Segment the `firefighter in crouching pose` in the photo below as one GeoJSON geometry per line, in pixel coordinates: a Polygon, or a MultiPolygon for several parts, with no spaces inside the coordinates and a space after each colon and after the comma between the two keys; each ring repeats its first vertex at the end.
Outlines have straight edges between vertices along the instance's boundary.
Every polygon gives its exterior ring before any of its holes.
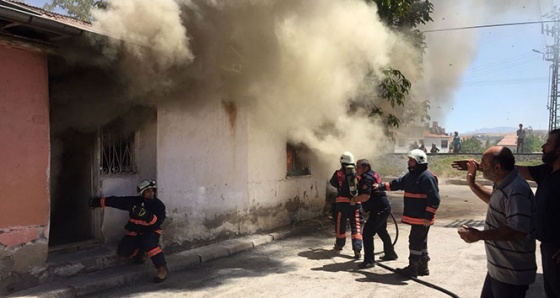
{"type": "Polygon", "coordinates": [[[337,188],[338,193],[336,198],[334,212],[335,227],[336,239],[334,247],[335,250],[342,250],[345,245],[346,239],[346,221],[349,219],[351,231],[352,246],[354,253],[354,259],[361,259],[362,242],[361,225],[363,222],[363,217],[362,208],[360,203],[356,203],[353,199],[358,193],[357,188],[357,176],[353,154],[349,152],[344,152],[340,158],[341,168],[335,171],[330,181],[331,185],[337,188]]]}
{"type": "Polygon", "coordinates": [[[163,251],[160,247],[159,242],[162,231],[161,226],[166,216],[165,206],[163,202],[154,196],[157,188],[156,182],[151,180],[142,180],[137,187],[138,196],[108,197],[94,197],[89,200],[90,207],[112,207],[129,212],[129,219],[125,227],[127,234],[123,237],[119,243],[117,253],[119,256],[133,258],[136,263],[143,263],[147,257],[150,257],[153,264],[157,270],[157,273],[153,280],[156,284],[166,279],[168,274],[165,257],[163,251]]]}
{"type": "Polygon", "coordinates": [[[396,270],[400,274],[411,277],[429,275],[428,262],[430,259],[428,253],[427,240],[430,227],[435,222],[435,214],[440,202],[438,183],[437,177],[428,170],[427,154],[423,151],[418,149],[413,149],[407,154],[408,158],[408,168],[409,172],[402,177],[383,184],[374,184],[373,189],[381,191],[385,191],[404,190],[404,210],[402,218],[402,222],[411,225],[411,230],[409,236],[409,266],[396,270]]]}

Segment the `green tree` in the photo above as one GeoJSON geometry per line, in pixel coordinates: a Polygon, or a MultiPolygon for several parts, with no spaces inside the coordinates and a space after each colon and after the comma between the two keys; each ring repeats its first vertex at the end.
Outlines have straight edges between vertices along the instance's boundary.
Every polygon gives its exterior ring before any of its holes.
{"type": "Polygon", "coordinates": [[[474,137],[470,137],[472,138],[463,139],[461,143],[461,148],[460,153],[480,153],[484,151],[483,145],[482,144],[479,140],[474,137]]]}
{"type": "Polygon", "coordinates": [[[526,135],[524,141],[523,152],[539,152],[542,150],[541,146],[545,143],[548,135],[546,132],[535,132],[532,127],[528,127],[527,129],[526,127],[526,135]]]}
{"type": "Polygon", "coordinates": [[[93,7],[100,8],[106,8],[106,1],[98,0],[51,0],[51,3],[46,3],[42,8],[46,10],[53,11],[56,9],[61,9],[65,11],[68,15],[80,20],[89,22],[91,19],[91,11],[93,7]]]}
{"type": "Polygon", "coordinates": [[[433,20],[430,15],[433,11],[433,4],[426,0],[402,0],[398,1],[392,0],[365,0],[369,3],[375,2],[378,8],[378,14],[383,21],[388,25],[398,28],[406,28],[410,29],[415,27],[420,24],[425,24],[425,23],[433,20]]]}
{"type": "MultiPolygon", "coordinates": [[[[385,77],[381,78],[381,82],[377,89],[379,97],[389,102],[391,107],[391,111],[385,111],[377,105],[374,104],[370,111],[370,117],[382,117],[383,121],[387,126],[386,132],[391,134],[390,128],[398,128],[401,124],[405,124],[417,121],[422,122],[429,120],[428,112],[430,107],[429,100],[417,102],[408,101],[405,103],[408,94],[412,85],[408,79],[398,70],[393,68],[389,68],[382,71],[385,77]]],[[[378,14],[381,20],[389,27],[404,34],[410,38],[415,46],[423,52],[426,47],[424,34],[415,28],[419,25],[433,21],[430,15],[433,11],[433,4],[427,0],[364,0],[368,3],[376,3],[378,10],[378,14]]],[[[420,66],[422,61],[418,61],[420,66]]]]}

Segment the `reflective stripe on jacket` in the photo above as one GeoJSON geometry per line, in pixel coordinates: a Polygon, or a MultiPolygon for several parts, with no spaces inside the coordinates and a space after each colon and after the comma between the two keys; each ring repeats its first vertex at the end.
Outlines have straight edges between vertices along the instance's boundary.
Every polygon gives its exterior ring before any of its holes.
{"type": "Polygon", "coordinates": [[[427,165],[418,165],[417,168],[411,171],[402,177],[380,185],[380,190],[394,191],[395,190],[404,190],[404,208],[402,222],[413,225],[423,225],[425,219],[430,220],[430,224],[433,224],[435,220],[435,214],[439,206],[440,202],[439,190],[437,177],[427,169],[427,165]]]}

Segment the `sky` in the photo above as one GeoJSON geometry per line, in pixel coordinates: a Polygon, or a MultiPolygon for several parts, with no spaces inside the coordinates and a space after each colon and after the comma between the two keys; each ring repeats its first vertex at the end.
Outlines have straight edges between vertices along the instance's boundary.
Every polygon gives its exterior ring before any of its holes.
{"type": "MultiPolygon", "coordinates": [[[[534,51],[546,52],[546,45],[552,45],[552,38],[541,33],[541,24],[532,25],[503,26],[474,29],[433,32],[426,32],[428,47],[438,45],[430,42],[436,39],[444,39],[457,35],[464,36],[468,41],[469,45],[453,54],[461,55],[471,47],[473,52],[464,71],[459,78],[459,83],[449,95],[451,100],[442,105],[432,106],[432,120],[439,120],[441,126],[449,132],[457,130],[462,134],[484,128],[503,127],[517,127],[520,122],[526,127],[548,130],[549,112],[547,108],[549,89],[549,74],[550,62],[543,60],[543,55],[534,51]]],[[[455,21],[456,17],[462,14],[459,10],[465,8],[457,5],[444,13],[439,11],[435,0],[435,17],[429,28],[440,29],[486,25],[531,22],[546,20],[542,15],[550,12],[555,1],[543,0],[533,0],[515,1],[483,1],[479,11],[471,9],[464,10],[471,18],[459,24],[455,21]],[[492,2],[497,5],[489,7],[492,2]]],[[[476,1],[462,1],[476,5],[476,1]]]]}
{"type": "MultiPolygon", "coordinates": [[[[505,26],[473,29],[426,32],[428,46],[425,65],[426,72],[425,97],[430,100],[432,121],[437,121],[447,132],[458,131],[462,133],[472,132],[482,128],[505,127],[516,128],[520,122],[526,127],[548,130],[549,112],[547,108],[550,80],[549,75],[550,61],[543,61],[543,55],[534,51],[546,52],[546,45],[552,45],[552,38],[541,33],[541,24],[505,26]]],[[[419,29],[423,31],[485,25],[529,22],[550,20],[542,16],[551,11],[553,6],[560,0],[464,0],[460,2],[444,0],[432,0],[436,9],[432,16],[434,21],[419,29]]],[[[25,0],[28,4],[41,7],[48,1],[41,0],[25,0]]]]}

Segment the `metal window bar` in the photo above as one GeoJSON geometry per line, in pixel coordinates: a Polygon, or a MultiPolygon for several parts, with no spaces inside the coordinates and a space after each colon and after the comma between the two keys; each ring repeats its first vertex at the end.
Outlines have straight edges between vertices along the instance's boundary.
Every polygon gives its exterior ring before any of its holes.
{"type": "Polygon", "coordinates": [[[102,131],[101,142],[102,143],[100,173],[102,175],[130,175],[136,173],[136,164],[134,150],[134,132],[126,136],[117,136],[105,130],[102,131]]]}

